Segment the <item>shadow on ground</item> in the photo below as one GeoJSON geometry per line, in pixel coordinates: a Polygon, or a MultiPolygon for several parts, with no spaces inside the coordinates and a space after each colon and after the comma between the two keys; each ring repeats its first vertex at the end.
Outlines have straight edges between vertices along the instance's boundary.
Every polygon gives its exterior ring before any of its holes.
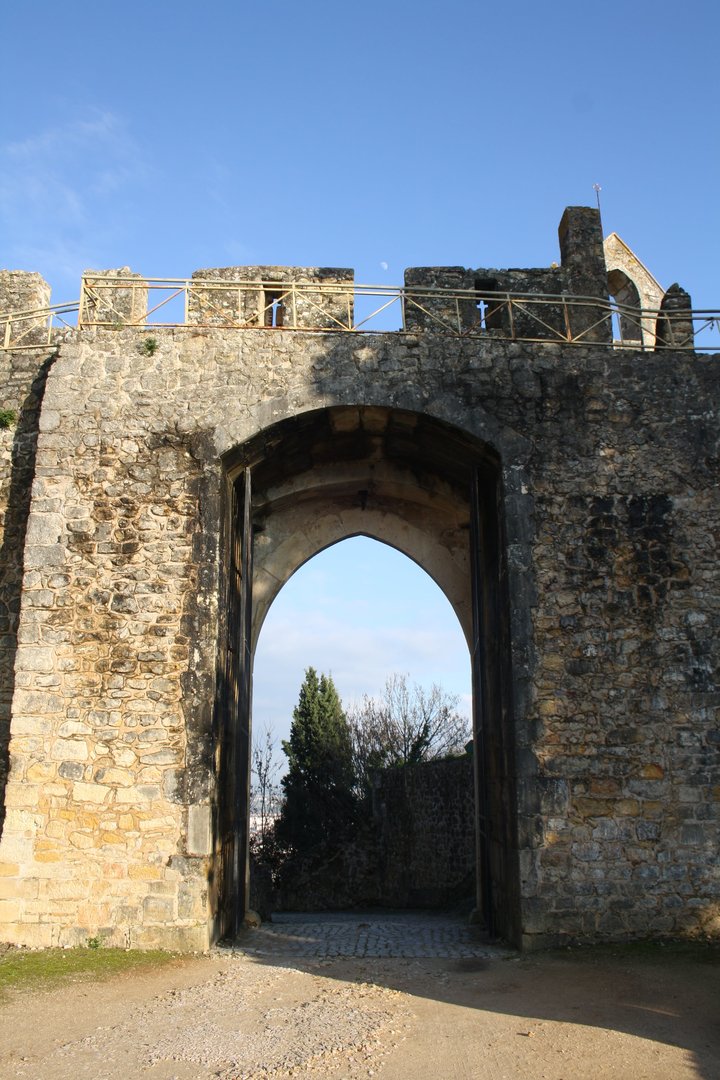
{"type": "MultiPolygon", "coordinates": [[[[462,1028],[488,1042],[496,1028],[520,1039],[535,1038],[537,1051],[555,1054],[560,1076],[594,1075],[648,1077],[670,1075],[660,1071],[659,1047],[677,1047],[686,1052],[691,1075],[711,1080],[720,1078],[720,947],[693,943],[638,944],[581,948],[522,955],[490,944],[463,920],[417,913],[283,916],[258,930],[244,932],[234,946],[264,965],[284,965],[344,981],[367,981],[411,995],[416,1000],[457,1007],[451,1027],[444,1036],[439,1020],[436,1039],[461,1037],[462,1028]],[[585,1059],[582,1073],[570,1065],[581,1029],[598,1029],[646,1041],[637,1045],[624,1038],[600,1040],[597,1063],[585,1059]]],[[[443,1009],[418,1009],[432,1023],[443,1009]]]]}

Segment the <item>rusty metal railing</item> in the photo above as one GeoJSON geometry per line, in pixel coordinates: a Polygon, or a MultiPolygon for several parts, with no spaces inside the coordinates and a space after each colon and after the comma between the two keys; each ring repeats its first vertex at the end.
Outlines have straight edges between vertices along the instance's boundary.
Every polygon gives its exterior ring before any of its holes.
{"type": "Polygon", "coordinates": [[[608,299],[561,295],[456,290],[430,287],[360,285],[350,281],[289,281],[144,278],[138,276],[84,275],[79,301],[45,308],[0,314],[0,349],[36,348],[53,344],[70,331],[181,328],[261,329],[271,331],[315,331],[344,333],[437,332],[460,337],[571,345],[606,344],[634,350],[683,349],[720,352],[720,310],[655,311],[629,307],[608,299]],[[637,336],[628,337],[628,328],[637,330],[637,336]],[[394,314],[396,326],[387,325],[394,314]]]}
{"type": "Polygon", "coordinates": [[[9,350],[44,347],[54,344],[63,330],[74,330],[77,324],[78,300],[64,304],[52,305],[47,307],[0,313],[0,349],[9,350]]]}

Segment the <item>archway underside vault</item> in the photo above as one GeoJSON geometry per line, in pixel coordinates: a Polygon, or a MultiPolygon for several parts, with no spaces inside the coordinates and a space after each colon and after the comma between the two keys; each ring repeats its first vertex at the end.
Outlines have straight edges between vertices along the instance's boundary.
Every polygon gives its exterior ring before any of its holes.
{"type": "Polygon", "coordinates": [[[516,875],[511,866],[515,832],[508,724],[509,670],[499,472],[499,461],[488,448],[467,434],[427,416],[386,408],[361,406],[329,408],[302,414],[265,430],[227,456],[228,496],[227,587],[227,647],[219,725],[220,742],[218,840],[219,934],[237,933],[245,913],[248,891],[247,835],[252,657],[263,620],[278,591],[302,564],[329,545],[354,535],[366,535],[395,547],[418,563],[441,587],[458,616],[472,654],[477,833],[477,903],[489,928],[513,938],[517,895],[516,875]]]}

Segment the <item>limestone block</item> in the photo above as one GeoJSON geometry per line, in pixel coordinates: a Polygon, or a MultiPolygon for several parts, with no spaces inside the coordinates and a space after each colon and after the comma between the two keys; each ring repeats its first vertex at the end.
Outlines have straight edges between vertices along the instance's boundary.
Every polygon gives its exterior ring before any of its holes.
{"type": "Polygon", "coordinates": [[[24,736],[47,735],[52,731],[52,721],[47,717],[38,715],[25,714],[21,713],[13,717],[12,726],[13,735],[17,737],[24,736]]]}
{"type": "Polygon", "coordinates": [[[39,887],[39,882],[37,878],[18,878],[0,877],[0,900],[23,900],[27,899],[31,900],[37,898],[39,887]]]}
{"type": "Polygon", "coordinates": [[[130,787],[133,783],[133,774],[127,770],[118,768],[99,768],[95,774],[95,780],[104,785],[126,787],[130,787]]]}
{"type": "Polygon", "coordinates": [[[72,797],[77,802],[96,804],[102,804],[109,800],[113,790],[108,785],[78,781],[72,784],[72,797]]]}
{"type": "Polygon", "coordinates": [[[187,854],[194,856],[203,856],[210,855],[212,851],[211,816],[211,807],[207,804],[188,806],[187,845],[187,854]]]}
{"type": "Polygon", "coordinates": [[[22,902],[17,899],[0,899],[0,924],[5,923],[16,923],[20,921],[22,916],[23,908],[22,902]]]}
{"type": "Polygon", "coordinates": [[[84,761],[88,759],[89,755],[89,749],[87,739],[57,739],[51,744],[50,754],[51,758],[56,761],[84,761]]]}
{"type": "Polygon", "coordinates": [[[32,783],[42,783],[54,779],[57,774],[57,766],[54,762],[44,761],[40,761],[29,765],[26,772],[26,780],[32,783]]]}
{"type": "Polygon", "coordinates": [[[27,646],[19,651],[16,662],[16,671],[51,672],[54,670],[55,662],[55,654],[54,650],[48,647],[40,647],[32,648],[27,646]]]}
{"type": "Polygon", "coordinates": [[[175,905],[173,900],[171,899],[151,895],[145,897],[143,901],[143,920],[146,925],[151,923],[170,924],[175,920],[175,905]]]}

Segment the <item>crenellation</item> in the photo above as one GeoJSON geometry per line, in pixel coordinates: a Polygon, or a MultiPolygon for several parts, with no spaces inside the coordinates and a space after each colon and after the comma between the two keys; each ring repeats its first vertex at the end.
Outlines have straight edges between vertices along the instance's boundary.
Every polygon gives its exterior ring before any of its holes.
{"type": "Polygon", "coordinates": [[[280,328],[285,327],[335,329],[350,328],[353,324],[354,300],[352,289],[354,278],[353,270],[345,268],[304,268],[273,266],[243,266],[197,270],[193,272],[191,287],[188,294],[188,322],[206,325],[280,328]],[[234,287],[218,286],[219,282],[236,283],[234,287]],[[316,291],[308,287],[313,285],[322,287],[316,291]],[[338,286],[337,292],[330,291],[333,286],[338,286]]]}
{"type": "Polygon", "coordinates": [[[79,317],[79,325],[109,327],[119,329],[126,325],[139,326],[145,322],[148,309],[148,289],[142,275],[131,271],[128,266],[109,270],[88,270],[84,271],[79,317]]]}

